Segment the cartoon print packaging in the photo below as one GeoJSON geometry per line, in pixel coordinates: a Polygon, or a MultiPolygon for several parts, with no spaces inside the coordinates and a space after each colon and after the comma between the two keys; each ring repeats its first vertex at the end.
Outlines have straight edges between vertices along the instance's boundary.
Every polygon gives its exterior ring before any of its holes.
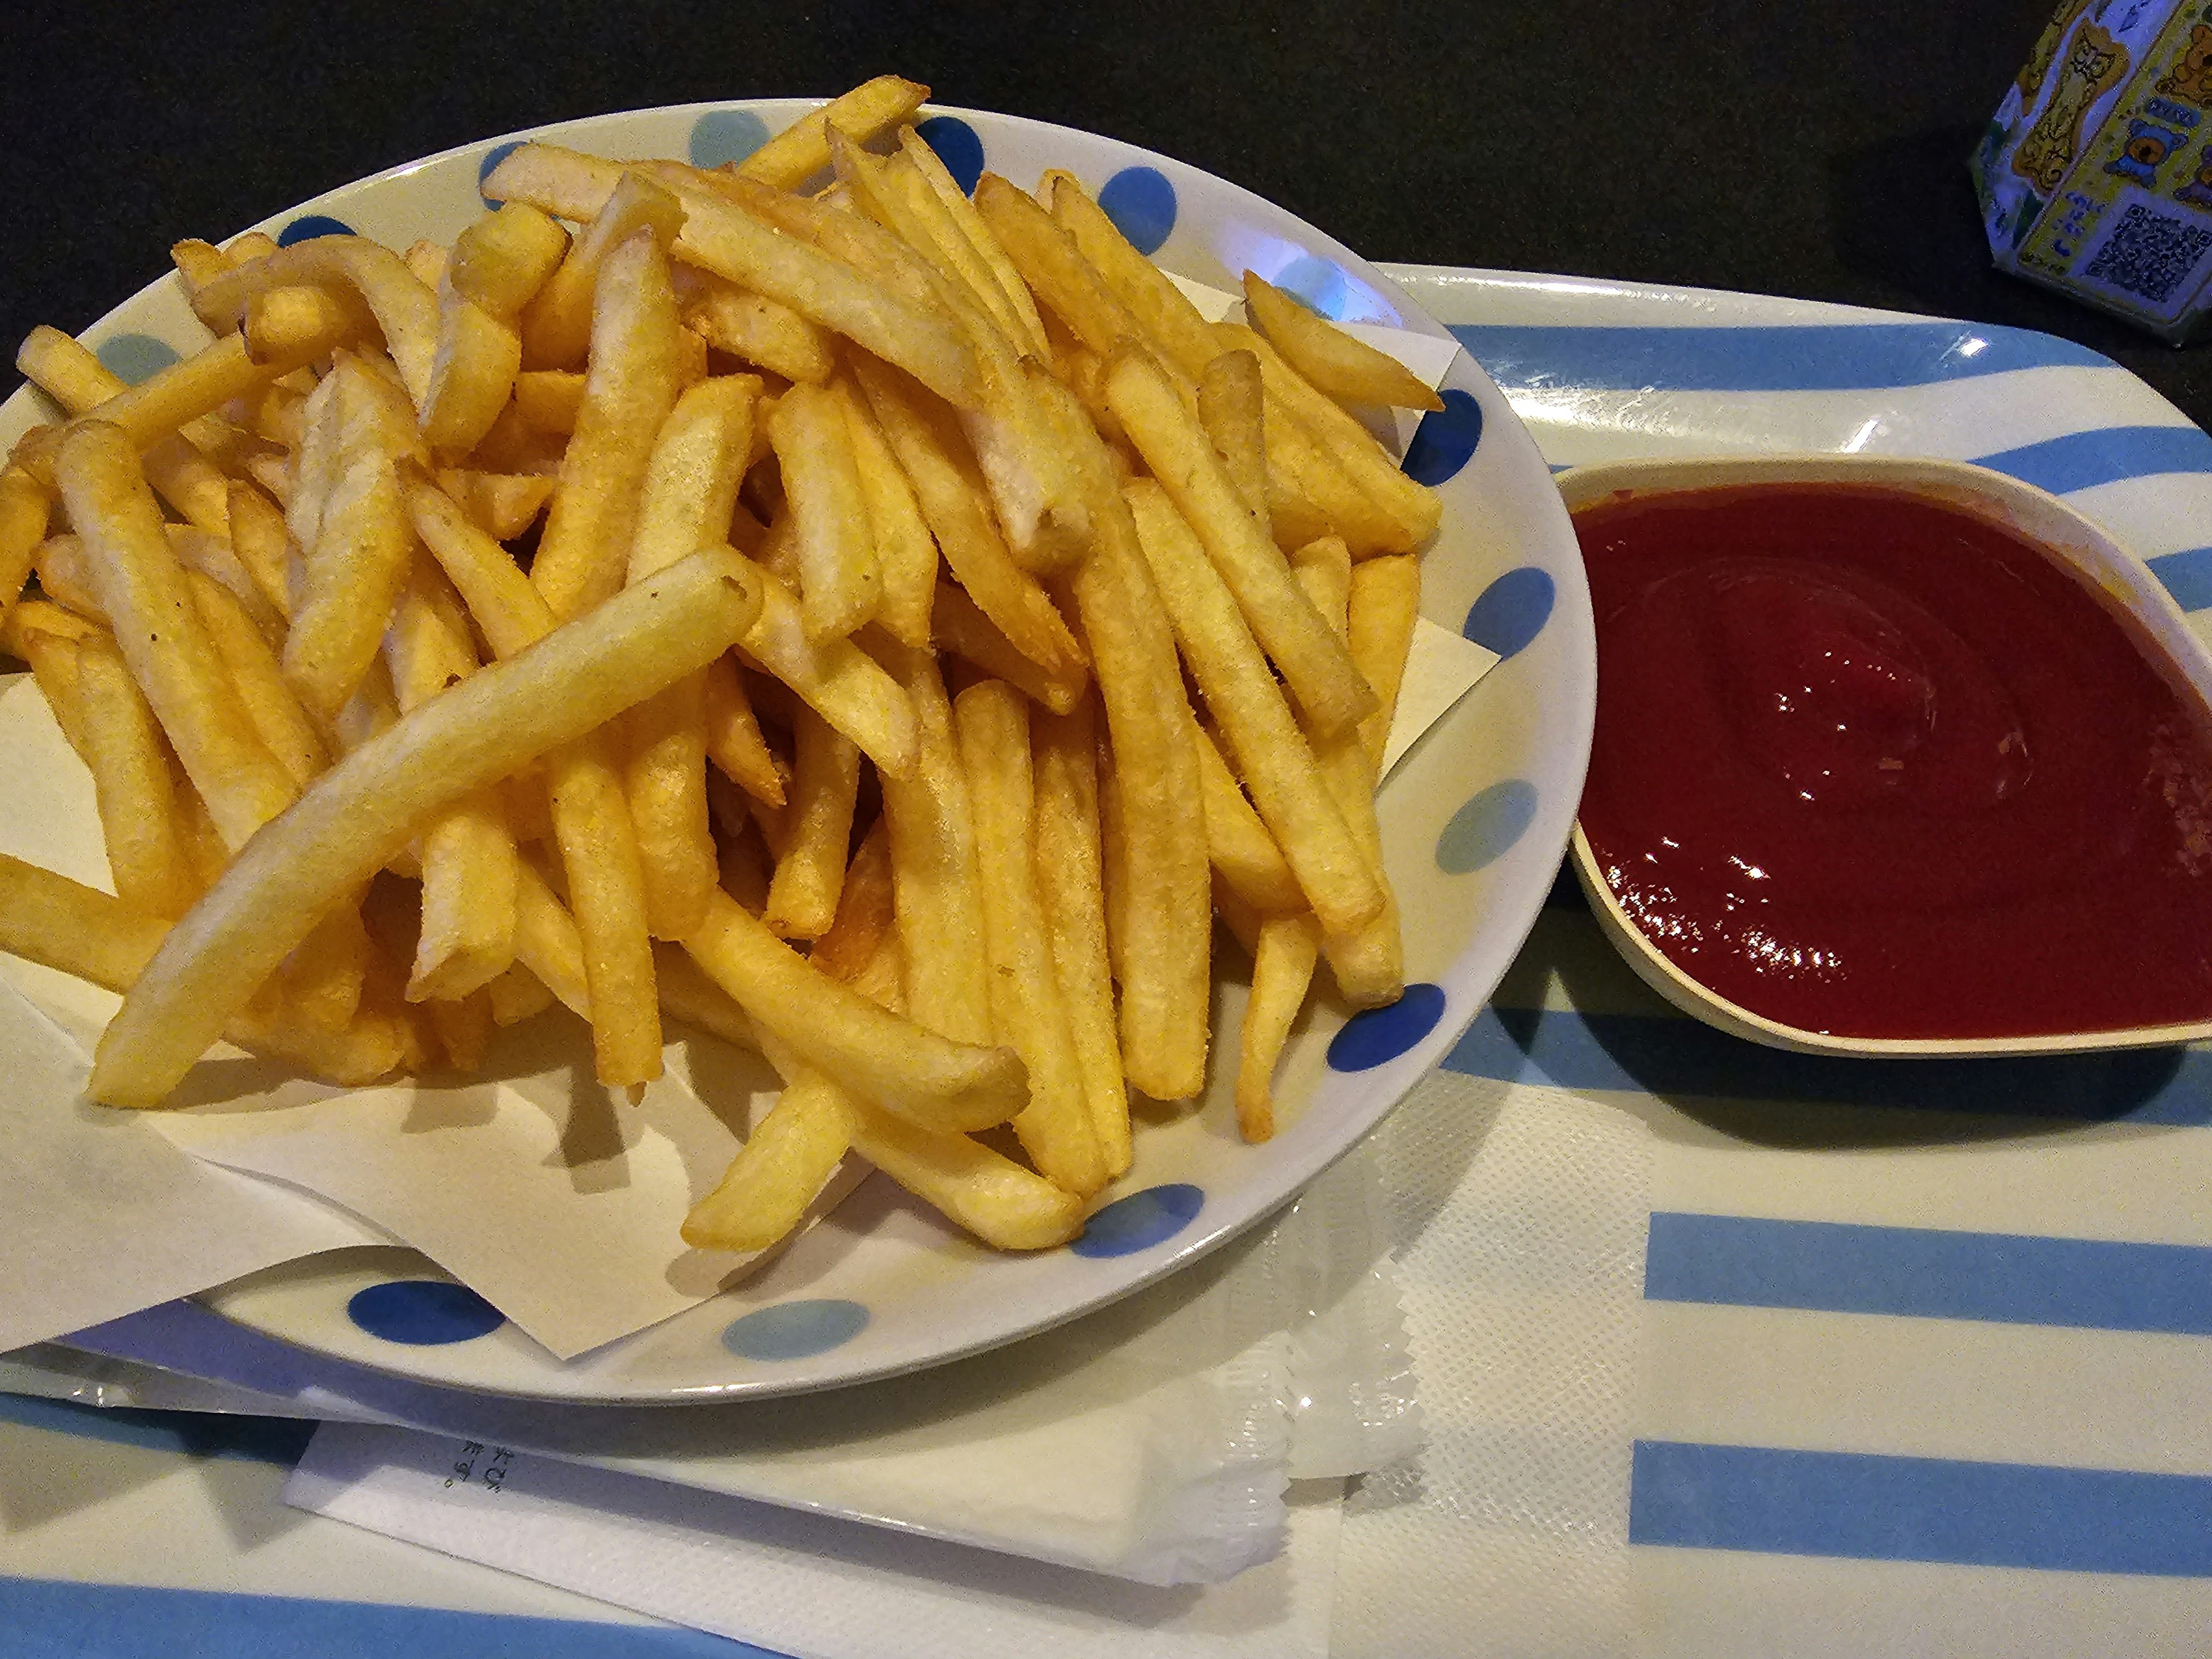
{"type": "Polygon", "coordinates": [[[2130,320],[2176,344],[2195,337],[2212,313],[2212,0],[2063,0],[1968,160],[1996,264],[2130,320]]]}

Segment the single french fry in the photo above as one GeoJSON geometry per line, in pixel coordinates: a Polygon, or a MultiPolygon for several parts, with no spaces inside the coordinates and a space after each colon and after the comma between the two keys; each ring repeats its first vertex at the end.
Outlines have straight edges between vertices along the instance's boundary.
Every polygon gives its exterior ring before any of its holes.
{"type": "Polygon", "coordinates": [[[1394,358],[1353,337],[1248,269],[1242,276],[1248,312],[1255,325],[1282,355],[1287,364],[1317,390],[1340,404],[1369,404],[1436,411],[1445,407],[1440,397],[1394,358]]]}
{"type": "MultiPolygon", "coordinates": [[[[248,357],[254,363],[268,364],[282,360],[298,362],[303,341],[325,349],[372,335],[376,326],[374,314],[349,289],[304,283],[272,288],[255,293],[248,299],[240,331],[248,357]]],[[[275,382],[263,377],[243,395],[255,395],[275,382]]]]}
{"type": "Polygon", "coordinates": [[[1223,912],[1253,957],[1253,977],[1240,1031],[1239,1066],[1234,1090],[1240,1132],[1248,1142],[1266,1141],[1274,1133],[1273,1074],[1291,1030],[1304,1006],[1318,962],[1321,931],[1310,914],[1269,917],[1242,913],[1233,895],[1224,895],[1223,912]]]}
{"type": "Polygon", "coordinates": [[[0,617],[4,617],[16,603],[30,572],[38,544],[45,535],[50,514],[50,501],[47,492],[26,473],[10,466],[0,472],[0,617]]]}
{"type": "MultiPolygon", "coordinates": [[[[583,947],[591,999],[596,1074],[607,1086],[637,1087],[660,1075],[661,1030],[644,878],[636,836],[614,745],[608,733],[592,731],[550,752],[547,767],[553,826],[583,947]]],[[[653,581],[629,592],[651,591],[653,581]]]]}
{"type": "Polygon", "coordinates": [[[810,639],[846,638],[873,617],[881,604],[882,586],[867,511],[848,427],[836,402],[819,388],[796,385],[779,399],[769,422],[792,516],[793,546],[800,576],[800,612],[810,639]]]}
{"type": "MultiPolygon", "coordinates": [[[[480,185],[487,202],[525,202],[554,216],[588,225],[601,216],[628,170],[623,164],[544,143],[528,143],[510,151],[480,185]]],[[[571,257],[588,235],[572,246],[571,257]]]]}
{"type": "Polygon", "coordinates": [[[125,659],[230,846],[237,848],[290,804],[296,789],[291,779],[252,728],[198,617],[184,573],[174,557],[127,434],[100,422],[72,428],[57,458],[62,499],[93,560],[95,585],[125,659]]]}
{"type": "Polygon", "coordinates": [[[80,537],[64,532],[47,538],[35,548],[33,567],[46,597],[78,616],[106,628],[110,621],[98,591],[91,556],[80,537]]]}
{"type": "Polygon", "coordinates": [[[986,926],[979,884],[974,821],[948,700],[935,659],[928,653],[887,644],[882,655],[909,700],[917,726],[918,763],[902,777],[881,776],[884,817],[887,822],[907,1007],[916,1022],[959,1041],[988,1042],[992,1029],[986,926]]]}
{"type": "Polygon", "coordinates": [[[826,168],[830,162],[829,128],[832,125],[862,143],[909,119],[928,97],[927,87],[895,76],[882,76],[866,82],[806,115],[760,147],[732,169],[738,175],[781,191],[794,191],[826,168]]]}
{"type": "Polygon", "coordinates": [[[1378,708],[1360,723],[1359,732],[1372,768],[1380,775],[1404,672],[1419,617],[1420,573],[1419,559],[1411,554],[1368,558],[1352,568],[1348,600],[1349,645],[1355,659],[1377,694],[1378,708]]]}
{"type": "Polygon", "coordinates": [[[997,1040],[1020,1054],[1030,1074],[1030,1102],[1013,1122],[1016,1133],[1038,1170],[1056,1184],[1087,1196],[1105,1185],[1108,1172],[1056,971],[1037,878],[1034,788],[1026,701],[1004,682],[984,680],[966,689],[953,702],[954,725],[973,810],[989,962],[993,1029],[997,1040]]]}
{"type": "MultiPolygon", "coordinates": [[[[1317,766],[1384,896],[1383,908],[1374,919],[1349,933],[1326,933],[1322,945],[1341,994],[1355,1007],[1379,1006],[1396,1000],[1404,989],[1404,956],[1397,903],[1384,866],[1373,799],[1376,775],[1361,733],[1356,729],[1325,736],[1309,732],[1317,766]]],[[[1300,550],[1292,558],[1297,576],[1334,630],[1348,635],[1347,610],[1352,568],[1348,550],[1338,538],[1324,538],[1300,550]]]]}
{"type": "Polygon", "coordinates": [[[298,786],[303,787],[329,765],[328,748],[283,676],[278,658],[246,608],[228,588],[196,570],[186,573],[196,610],[237,696],[260,738],[298,786]]]}
{"type": "MultiPolygon", "coordinates": [[[[18,370],[72,416],[84,416],[129,389],[126,383],[105,367],[92,350],[62,331],[42,325],[33,329],[19,348],[15,360],[18,370]]],[[[146,447],[143,461],[149,485],[190,523],[219,532],[225,529],[227,481],[218,468],[179,433],[161,437],[146,447]]],[[[0,569],[0,586],[13,593],[21,583],[6,588],[4,569],[0,569]]]]}
{"type": "MultiPolygon", "coordinates": [[[[706,793],[707,684],[704,673],[687,677],[638,707],[629,718],[624,782],[636,831],[649,927],[656,938],[679,939],[698,926],[717,877],[717,856],[710,831],[706,793]]],[[[720,542],[735,505],[759,382],[752,376],[730,376],[703,381],[684,392],[660,428],[647,469],[629,561],[629,580],[641,580],[696,549],[720,542]]]]}
{"type": "Polygon", "coordinates": [[[757,916],[764,913],[771,860],[763,840],[750,817],[746,797],[724,777],[714,774],[708,780],[709,809],[717,830],[719,885],[749,913],[757,916]]]}
{"type": "Polygon", "coordinates": [[[103,1036],[88,1092],[106,1103],[152,1105],[167,1095],[246,996],[342,897],[381,868],[441,807],[601,726],[616,714],[725,651],[757,613],[759,586],[750,567],[732,555],[699,554],[643,586],[623,592],[522,657],[484,669],[362,746],[320,777],[270,832],[254,838],[159,953],[103,1036]]]}
{"type": "Polygon", "coordinates": [[[594,299],[590,370],[574,434],[563,460],[530,578],[557,620],[566,621],[599,603],[622,585],[635,529],[642,486],[657,434],[676,404],[679,325],[664,257],[652,234],[641,231],[609,252],[599,270],[594,299]]]}
{"type": "Polygon", "coordinates": [[[438,485],[477,526],[495,539],[504,543],[519,538],[534,523],[550,499],[556,482],[551,477],[448,468],[437,472],[438,485]]]}
{"type": "Polygon", "coordinates": [[[1066,1012],[1085,1099],[1109,1181],[1127,1171],[1133,1155],[1127,1086],[1121,1063],[1106,930],[1099,823],[1094,702],[1085,698],[1069,716],[1031,715],[1036,806],[1036,867],[1057,982],[1066,1012]]]}
{"type": "Polygon", "coordinates": [[[519,858],[516,866],[514,942],[517,963],[538,979],[549,994],[589,1024],[592,1018],[582,938],[576,920],[530,857],[519,858]]]}
{"type": "Polygon", "coordinates": [[[744,686],[741,673],[733,657],[724,656],[705,670],[703,712],[707,757],[726,776],[755,797],[780,806],[785,800],[784,781],[763,738],[744,686]]]}
{"type": "Polygon", "coordinates": [[[1264,392],[1257,358],[1249,352],[1224,352],[1209,362],[1199,378],[1198,411],[1200,422],[1264,539],[1273,545],[1273,534],[1268,504],[1264,420],[1264,392]]]}
{"type": "Polygon", "coordinates": [[[1242,611],[1247,627],[1279,669],[1304,714],[1324,734],[1350,728],[1375,708],[1375,696],[1349,654],[1297,584],[1280,551],[1264,538],[1202,429],[1149,358],[1125,352],[1109,362],[1107,395],[1129,435],[1200,542],[1242,611]]]}
{"type": "Polygon", "coordinates": [[[377,651],[386,625],[407,579],[414,544],[394,468],[412,445],[412,423],[403,419],[374,374],[355,358],[346,357],[333,370],[338,428],[332,463],[334,479],[310,539],[300,539],[301,585],[295,592],[283,656],[286,677],[310,712],[329,720],[352,694],[377,651]]]}
{"type": "Polygon", "coordinates": [[[1228,744],[1255,805],[1277,840],[1325,930],[1348,933],[1382,911],[1385,896],[1323,781],[1312,753],[1227,586],[1164,489],[1153,480],[1136,480],[1125,488],[1140,543],[1173,623],[1178,643],[1228,744]]]}
{"type": "MultiPolygon", "coordinates": [[[[426,397],[437,346],[437,307],[434,291],[410,271],[400,256],[363,237],[333,235],[313,238],[240,264],[212,280],[194,296],[195,310],[219,335],[240,327],[253,296],[301,285],[343,288],[356,293],[372,313],[410,398],[419,410],[426,397]]],[[[313,320],[313,327],[287,342],[284,356],[266,366],[280,374],[326,356],[332,348],[354,337],[352,316],[343,307],[313,320]]],[[[246,376],[222,396],[190,412],[201,414],[260,382],[246,376]]],[[[223,338],[199,357],[234,346],[238,362],[248,362],[243,336],[223,338]]]]}
{"type": "Polygon", "coordinates": [[[315,922],[312,929],[286,958],[276,975],[276,994],[285,1013],[309,1029],[333,1035],[345,1029],[361,1007],[375,949],[361,915],[359,893],[349,895],[315,922]]]}
{"type": "Polygon", "coordinates": [[[438,343],[420,414],[421,431],[431,452],[449,463],[470,453],[485,436],[509,401],[521,361],[520,337],[516,326],[455,289],[449,281],[441,285],[438,343]]]}
{"type": "Polygon", "coordinates": [[[808,709],[801,709],[794,727],[794,759],[789,836],[777,861],[763,919],[772,933],[786,939],[816,939],[833,924],[845,875],[860,771],[858,748],[808,709]]]}
{"type": "Polygon", "coordinates": [[[495,1025],[489,992],[480,989],[460,1000],[434,1000],[424,1005],[429,1024],[451,1068],[465,1076],[473,1076],[481,1071],[483,1058],[495,1025]]]}
{"type": "Polygon", "coordinates": [[[550,164],[556,170],[585,163],[605,181],[587,207],[573,201],[558,205],[541,199],[537,205],[590,223],[570,246],[561,264],[519,314],[525,368],[565,371],[583,363],[589,344],[599,270],[613,250],[641,231],[647,231],[664,249],[672,244],[683,221],[683,209],[666,189],[639,172],[533,143],[511,154],[488,182],[488,188],[500,187],[512,167],[518,174],[550,164]]]}
{"type": "Polygon", "coordinates": [[[1029,1092],[1024,1065],[1013,1050],[957,1042],[884,1011],[811,966],[731,899],[717,891],[706,924],[683,945],[710,977],[743,1006],[757,1024],[833,1079],[913,1123],[943,1133],[963,1133],[1006,1121],[1026,1107],[1029,1092]]]}
{"type": "Polygon", "coordinates": [[[681,1225],[683,1241],[695,1248],[753,1252],[769,1249],[788,1234],[834,1176],[852,1145],[851,1115],[844,1091],[812,1069],[795,1066],[776,1102],[749,1135],[714,1190],[693,1207],[681,1225]]]}
{"type": "Polygon", "coordinates": [[[198,896],[199,886],[181,840],[167,751],[159,726],[111,641],[89,636],[76,646],[76,723],[84,739],[83,757],[93,775],[106,849],[118,897],[137,908],[171,919],[183,915],[198,896]]]}
{"type": "Polygon", "coordinates": [[[427,286],[434,290],[445,278],[450,253],[447,247],[428,239],[418,239],[406,248],[402,257],[410,272],[427,286]]]}
{"type": "MultiPolygon", "coordinates": [[[[167,919],[136,909],[125,902],[10,857],[0,855],[0,949],[121,994],[128,993],[157,953],[171,927],[167,919]]],[[[275,1016],[265,998],[233,1016],[220,1034],[240,1048],[295,1065],[342,1086],[363,1086],[391,1073],[403,1059],[397,1030],[391,1020],[358,1020],[338,1034],[319,1033],[275,1016]]]]}
{"type": "Polygon", "coordinates": [[[1305,908],[1304,892],[1279,848],[1244,793],[1212,735],[1201,723],[1197,728],[1208,851],[1216,875],[1251,907],[1264,914],[1285,914],[1305,908]]]}
{"type": "Polygon", "coordinates": [[[849,380],[839,379],[830,388],[845,421],[866,512],[881,588],[877,620],[902,644],[920,647],[930,641],[932,606],[939,560],[938,549],[906,475],[869,405],[849,380]]]}
{"type": "Polygon", "coordinates": [[[898,137],[902,153],[940,203],[952,222],[978,253],[1018,321],[1015,337],[1024,352],[1048,350],[1042,320],[1025,282],[971,200],[962,191],[933,148],[911,128],[901,128],[898,137]]]}
{"type": "Polygon", "coordinates": [[[542,432],[565,437],[574,433],[584,396],[586,376],[581,370],[533,369],[518,373],[513,390],[514,407],[520,417],[542,432]]]}
{"type": "Polygon", "coordinates": [[[793,237],[780,234],[721,194],[684,186],[677,191],[687,215],[674,251],[678,257],[787,306],[906,371],[955,406],[970,407],[981,395],[975,355],[954,323],[860,270],[793,237]]]}
{"type": "Polygon", "coordinates": [[[908,692],[873,659],[848,639],[811,641],[805,629],[799,604],[781,580],[763,572],[764,602],[760,617],[741,642],[744,654],[789,688],[835,728],[854,741],[886,778],[908,776],[916,765],[918,735],[915,710],[908,692]]]}
{"type": "MultiPolygon", "coordinates": [[[[420,931],[405,994],[409,1001],[464,999],[507,970],[514,959],[517,848],[498,791],[484,788],[454,803],[426,826],[418,844],[422,880],[420,931]]],[[[479,665],[465,613],[446,576],[428,559],[417,557],[410,583],[386,637],[385,652],[399,708],[410,714],[477,672],[479,665]]]]}
{"type": "Polygon", "coordinates": [[[1120,984],[1122,1062],[1129,1083],[1158,1099],[1188,1098],[1203,1090],[1210,1026],[1211,935],[1206,836],[1195,729],[1170,623],[1103,442],[1083,417],[1072,392],[1047,387],[1047,404],[1091,503],[1095,549],[1070,584],[1091,654],[1111,739],[1113,782],[1101,781],[1102,878],[1106,887],[1109,953],[1120,984]]]}
{"type": "Polygon", "coordinates": [[[509,322],[521,312],[560,265],[571,243],[568,234],[547,214],[526,204],[511,201],[477,221],[455,239],[441,274],[453,290],[497,319],[509,322]]]}
{"type": "Polygon", "coordinates": [[[1089,684],[1090,673],[1080,662],[1070,664],[1056,672],[1049,672],[1018,652],[961,587],[941,580],[932,613],[935,641],[941,651],[949,651],[994,677],[1007,682],[1054,714],[1066,714],[1078,705],[1089,684]]]}
{"type": "Polygon", "coordinates": [[[501,1029],[520,1023],[554,1006],[556,999],[543,981],[519,961],[484,987],[493,1023],[501,1029]]]}
{"type": "Polygon", "coordinates": [[[1046,1249],[1065,1243],[1082,1231],[1084,1200],[969,1136],[929,1133],[862,1102],[853,1133],[854,1149],[890,1178],[988,1245],[1005,1250],[1046,1249]]]}
{"type": "Polygon", "coordinates": [[[684,307],[684,324],[712,347],[796,383],[819,383],[829,380],[836,367],[834,343],[828,331],[787,305],[702,273],[703,291],[684,307]]]}
{"type": "Polygon", "coordinates": [[[248,568],[238,556],[229,538],[185,524],[166,526],[173,549],[185,569],[215,582],[230,596],[272,651],[280,651],[288,629],[287,618],[268,599],[248,568]]]}
{"type": "Polygon", "coordinates": [[[880,817],[854,853],[842,884],[831,926],[814,938],[807,959],[833,978],[852,981],[888,939],[896,942],[896,922],[889,826],[880,817]]]}
{"type": "Polygon", "coordinates": [[[982,483],[964,449],[919,398],[912,383],[866,356],[855,356],[851,367],[906,474],[945,558],[969,596],[1020,653],[1054,673],[1082,661],[1082,653],[1044,589],[1013,560],[994,523],[982,483]]]}

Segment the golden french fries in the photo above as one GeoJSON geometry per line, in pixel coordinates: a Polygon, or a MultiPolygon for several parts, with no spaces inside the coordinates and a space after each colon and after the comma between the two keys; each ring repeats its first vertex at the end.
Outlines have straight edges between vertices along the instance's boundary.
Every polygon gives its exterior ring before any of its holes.
{"type": "Polygon", "coordinates": [[[1232,1093],[1248,1139],[1273,1133],[1273,1074],[1322,958],[1355,1005],[1395,996],[1404,964],[1372,800],[1437,510],[1344,405],[1435,406],[1434,395],[1394,362],[1248,274],[1249,326],[1209,324],[1069,175],[1047,173],[1034,196],[986,173],[969,198],[912,125],[927,89],[884,76],[823,106],[731,168],[604,160],[539,143],[515,148],[483,183],[494,207],[451,240],[395,252],[358,236],[176,245],[172,257],[215,343],[131,387],[67,335],[35,330],[17,364],[61,411],[0,470],[0,646],[26,662],[93,779],[118,899],[0,857],[0,946],[122,993],[87,1091],[113,1106],[158,1106],[218,1036],[347,1085],[434,1064],[472,1073],[499,1030],[561,1004],[590,1024],[598,1079],[634,1090],[659,1074],[664,1017],[761,1049],[787,1086],[683,1228],[696,1248],[762,1252],[836,1200],[864,1159],[990,1245],[1042,1249],[1079,1231],[1089,1200],[1132,1167],[1131,1094],[1192,1099],[1206,1088],[1217,915],[1255,959],[1232,1093]]]}

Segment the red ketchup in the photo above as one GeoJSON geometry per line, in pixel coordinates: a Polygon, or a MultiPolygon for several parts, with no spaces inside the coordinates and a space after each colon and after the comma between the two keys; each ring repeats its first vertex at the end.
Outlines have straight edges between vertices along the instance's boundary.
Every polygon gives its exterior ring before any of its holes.
{"type": "Polygon", "coordinates": [[[2212,1018],[2212,745],[2201,709],[2180,701],[2112,614],[2032,544],[1955,509],[1881,489],[1826,485],[1740,488],[1603,501],[1575,515],[1596,611],[1599,692],[1595,744],[1579,822],[1613,891],[1644,934],[1685,973],[1740,1006],[1781,1024],[1841,1036],[1911,1039],[2021,1036],[2181,1024],[2212,1018]]]}

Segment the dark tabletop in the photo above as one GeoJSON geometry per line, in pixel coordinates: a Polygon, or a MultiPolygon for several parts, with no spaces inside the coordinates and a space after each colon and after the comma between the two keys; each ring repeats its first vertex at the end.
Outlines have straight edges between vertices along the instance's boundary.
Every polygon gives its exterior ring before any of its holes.
{"type": "Polygon", "coordinates": [[[2063,334],[2124,362],[2201,423],[2212,415],[2212,344],[2179,350],[1990,270],[1963,161],[2046,18],[2046,0],[1865,0],[1828,5],[1491,0],[1473,3],[1005,5],[691,3],[149,6],[142,11],[20,0],[0,11],[0,156],[8,263],[0,334],[13,342],[38,321],[77,331],[165,269],[167,245],[187,234],[217,239],[338,184],[412,157],[520,127],[607,110],[725,97],[832,93],[886,70],[928,82],[940,101],[1054,119],[1164,151],[1251,187],[1377,259],[1514,268],[1751,290],[2005,323],[2063,334]]]}

